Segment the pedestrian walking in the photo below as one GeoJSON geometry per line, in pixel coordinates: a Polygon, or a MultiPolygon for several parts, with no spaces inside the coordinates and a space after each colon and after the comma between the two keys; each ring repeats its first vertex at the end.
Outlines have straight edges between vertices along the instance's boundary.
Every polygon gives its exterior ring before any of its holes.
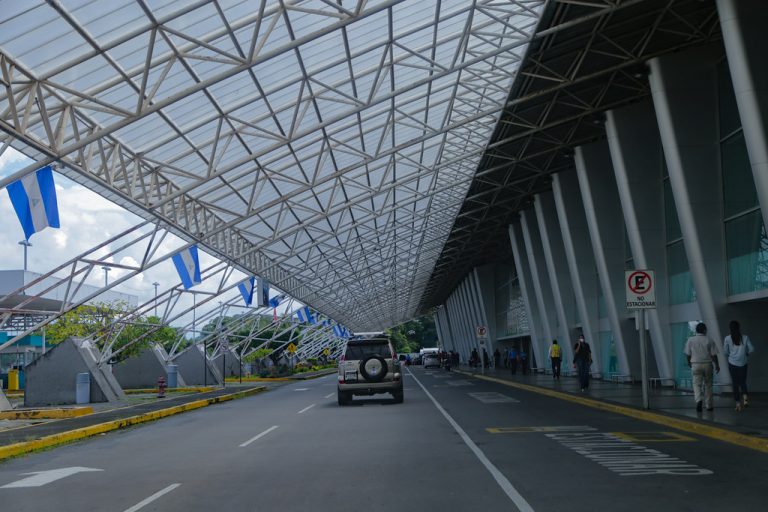
{"type": "Polygon", "coordinates": [[[494,367],[498,369],[500,366],[501,358],[501,354],[498,348],[496,348],[493,355],[494,359],[494,367]]]}
{"type": "Polygon", "coordinates": [[[587,390],[589,386],[590,368],[592,363],[591,350],[590,346],[585,340],[583,335],[580,335],[574,347],[574,354],[573,365],[577,368],[581,390],[582,392],[587,390]]]}
{"type": "Polygon", "coordinates": [[[488,368],[490,364],[489,356],[488,355],[487,351],[484,347],[482,350],[482,355],[483,359],[482,364],[483,362],[483,368],[488,368]]]}
{"type": "Polygon", "coordinates": [[[470,359],[470,367],[474,367],[478,364],[479,360],[479,356],[477,351],[474,347],[471,352],[470,359]]]}
{"type": "Polygon", "coordinates": [[[513,375],[515,375],[517,370],[518,356],[516,348],[512,347],[509,351],[509,361],[511,373],[513,375]]]}
{"type": "Polygon", "coordinates": [[[754,348],[749,337],[741,333],[739,322],[734,320],[730,322],[729,326],[730,334],[726,336],[723,343],[725,356],[727,357],[730,375],[731,375],[734,397],[736,403],[735,410],[739,411],[748,406],[747,372],[748,366],[748,355],[754,352],[754,348]]]}
{"type": "Polygon", "coordinates": [[[549,349],[549,357],[551,361],[553,375],[553,379],[560,379],[562,355],[561,348],[558,344],[557,340],[555,339],[549,349]]]}
{"type": "Polygon", "coordinates": [[[713,395],[712,391],[713,375],[713,363],[717,374],[720,370],[715,343],[707,335],[707,329],[705,323],[700,323],[695,328],[696,334],[687,340],[684,349],[688,364],[691,368],[695,402],[697,411],[702,411],[702,399],[708,411],[713,410],[713,395]]]}
{"type": "Polygon", "coordinates": [[[523,375],[527,375],[528,369],[528,355],[526,351],[524,346],[523,346],[520,351],[519,356],[521,368],[523,375]]]}

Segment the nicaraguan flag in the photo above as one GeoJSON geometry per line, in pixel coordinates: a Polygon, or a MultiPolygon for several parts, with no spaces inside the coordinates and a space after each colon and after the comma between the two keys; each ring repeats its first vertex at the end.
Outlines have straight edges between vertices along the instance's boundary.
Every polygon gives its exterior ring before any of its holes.
{"type": "Polygon", "coordinates": [[[269,303],[269,281],[264,278],[259,278],[258,292],[257,299],[257,306],[262,307],[266,307],[269,303]]]}
{"type": "Polygon", "coordinates": [[[296,312],[298,318],[301,323],[306,323],[315,324],[316,322],[314,317],[311,312],[310,308],[305,306],[296,312]]]}
{"type": "Polygon", "coordinates": [[[21,224],[27,240],[35,233],[41,231],[46,227],[59,228],[60,226],[56,193],[51,166],[47,166],[28,174],[19,180],[6,186],[12,203],[21,224]]]}
{"type": "Polygon", "coordinates": [[[286,294],[282,294],[274,297],[269,300],[269,305],[270,307],[275,308],[286,298],[286,294]]]}
{"type": "Polygon", "coordinates": [[[246,306],[251,306],[253,298],[255,285],[256,280],[255,277],[250,277],[246,282],[238,284],[238,288],[245,302],[246,306]]]}
{"type": "Polygon", "coordinates": [[[173,263],[175,265],[185,289],[189,289],[202,281],[201,277],[197,246],[194,245],[172,256],[173,263]]]}
{"type": "Polygon", "coordinates": [[[333,333],[338,337],[342,337],[342,328],[341,326],[337,324],[338,325],[333,326],[333,333]]]}

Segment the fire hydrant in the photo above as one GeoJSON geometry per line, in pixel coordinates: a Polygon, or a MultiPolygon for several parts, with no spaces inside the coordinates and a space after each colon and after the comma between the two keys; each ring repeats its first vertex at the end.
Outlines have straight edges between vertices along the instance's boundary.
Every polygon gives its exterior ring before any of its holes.
{"type": "Polygon", "coordinates": [[[164,398],[165,396],[165,391],[167,386],[165,378],[161,376],[158,380],[157,385],[158,383],[158,398],[164,398]]]}

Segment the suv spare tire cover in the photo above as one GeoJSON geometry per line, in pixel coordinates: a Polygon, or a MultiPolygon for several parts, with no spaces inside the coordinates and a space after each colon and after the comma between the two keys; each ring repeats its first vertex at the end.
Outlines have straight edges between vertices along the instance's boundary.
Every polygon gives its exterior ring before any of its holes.
{"type": "Polygon", "coordinates": [[[380,382],[384,378],[388,371],[388,366],[386,361],[382,356],[376,355],[372,355],[362,360],[359,366],[360,373],[365,380],[371,382],[380,382]]]}

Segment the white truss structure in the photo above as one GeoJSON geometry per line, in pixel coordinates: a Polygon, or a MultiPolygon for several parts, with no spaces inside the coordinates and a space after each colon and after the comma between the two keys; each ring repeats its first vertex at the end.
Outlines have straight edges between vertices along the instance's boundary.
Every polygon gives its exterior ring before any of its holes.
{"type": "Polygon", "coordinates": [[[278,287],[354,330],[377,330],[413,317],[509,94],[515,76],[544,10],[546,0],[310,0],[116,1],[70,0],[26,1],[0,0],[0,155],[10,145],[36,160],[36,164],[0,181],[1,188],[45,163],[58,162],[64,174],[208,251],[249,274],[263,275],[278,287]]]}

